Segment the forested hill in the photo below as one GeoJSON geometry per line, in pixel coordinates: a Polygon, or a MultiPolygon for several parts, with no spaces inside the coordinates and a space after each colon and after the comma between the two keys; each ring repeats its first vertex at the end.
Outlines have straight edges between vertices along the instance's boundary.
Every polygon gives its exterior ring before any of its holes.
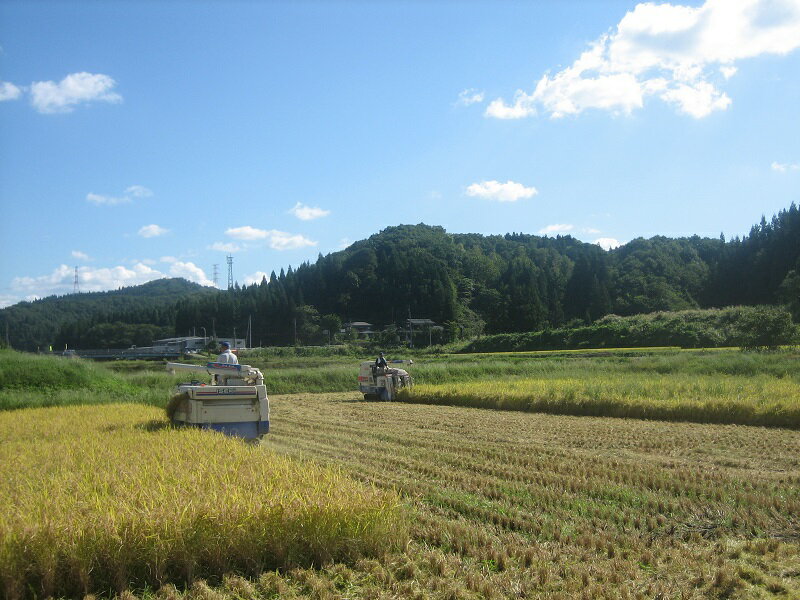
{"type": "MultiPolygon", "coordinates": [[[[764,218],[742,239],[727,240],[696,237],[636,239],[610,252],[567,236],[552,238],[513,233],[500,236],[449,234],[440,227],[421,224],[390,227],[343,250],[281,272],[258,284],[218,292],[205,287],[186,294],[169,308],[169,300],[126,297],[134,303],[109,312],[105,301],[72,312],[72,318],[49,322],[50,339],[84,348],[89,342],[84,336],[89,327],[105,321],[159,324],[181,335],[203,327],[223,335],[245,332],[250,318],[254,344],[291,344],[296,340],[305,344],[322,342],[324,328],[335,332],[343,321],[368,321],[378,329],[403,323],[407,317],[429,318],[446,327],[442,341],[478,333],[521,332],[592,321],[609,313],[628,315],[655,311],[757,304],[789,303],[797,319],[800,313],[800,212],[794,204],[768,221],[764,218]]],[[[20,325],[29,327],[48,310],[32,314],[19,304],[2,312],[17,310],[9,319],[14,346],[20,325]]],[[[45,301],[26,305],[28,310],[45,301]]],[[[63,303],[74,296],[57,299],[63,303]]]]}
{"type": "Polygon", "coordinates": [[[0,310],[0,324],[4,328],[0,333],[5,339],[5,323],[7,323],[10,342],[13,347],[28,350],[44,349],[55,342],[64,342],[57,339],[60,330],[88,329],[99,324],[120,322],[130,324],[146,324],[150,326],[141,330],[137,339],[123,341],[141,344],[145,337],[147,345],[152,339],[151,335],[172,334],[174,330],[177,300],[190,296],[199,300],[208,295],[219,293],[216,289],[205,287],[181,278],[155,280],[141,285],[103,292],[90,292],[48,297],[31,302],[22,302],[0,310]]]}
{"type": "Polygon", "coordinates": [[[530,331],[569,323],[588,322],[610,313],[626,315],[658,311],[746,304],[790,303],[797,316],[800,289],[800,212],[794,204],[768,221],[763,219],[742,239],[725,240],[696,237],[636,239],[610,252],[567,236],[552,238],[521,234],[498,236],[446,233],[443,228],[424,225],[391,227],[340,252],[318,257],[316,263],[302,265],[216,299],[180,301],[176,321],[177,331],[188,331],[195,325],[215,320],[217,331],[234,327],[243,332],[251,315],[254,344],[292,344],[296,325],[300,343],[319,342],[321,329],[333,329],[337,319],[367,321],[379,328],[401,323],[408,317],[429,318],[446,327],[445,339],[472,335],[482,328],[486,333],[530,331]]]}

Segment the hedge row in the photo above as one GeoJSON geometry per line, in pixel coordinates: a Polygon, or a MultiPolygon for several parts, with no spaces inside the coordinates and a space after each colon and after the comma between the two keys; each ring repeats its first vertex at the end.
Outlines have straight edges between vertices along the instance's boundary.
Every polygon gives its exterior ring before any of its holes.
{"type": "Polygon", "coordinates": [[[766,306],[741,306],[727,308],[653,313],[624,317],[608,315],[590,325],[573,328],[550,329],[536,332],[489,335],[475,340],[463,347],[462,352],[485,352],[627,347],[676,346],[687,348],[732,347],[753,348],[770,348],[798,342],[798,328],[793,324],[790,313],[784,307],[766,306]]]}

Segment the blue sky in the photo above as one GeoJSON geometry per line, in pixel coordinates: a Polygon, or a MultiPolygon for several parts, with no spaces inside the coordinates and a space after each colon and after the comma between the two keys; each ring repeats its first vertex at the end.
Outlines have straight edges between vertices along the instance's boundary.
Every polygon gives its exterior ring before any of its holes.
{"type": "Polygon", "coordinates": [[[82,292],[109,289],[175,275],[210,285],[217,264],[220,287],[227,285],[226,255],[233,255],[234,279],[243,283],[337,250],[392,225],[424,222],[453,232],[567,234],[608,248],[638,236],[743,235],[752,224],[800,200],[800,0],[722,0],[684,3],[585,2],[24,2],[7,0],[0,4],[0,241],[0,307],[25,299],[72,292],[76,266],[82,292]]]}

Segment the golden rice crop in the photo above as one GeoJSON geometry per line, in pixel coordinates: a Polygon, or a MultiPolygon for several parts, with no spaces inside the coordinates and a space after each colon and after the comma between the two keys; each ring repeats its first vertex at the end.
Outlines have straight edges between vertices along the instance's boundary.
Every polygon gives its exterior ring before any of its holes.
{"type": "Polygon", "coordinates": [[[189,429],[171,429],[163,419],[163,411],[150,406],[120,405],[32,409],[0,414],[0,583],[5,597],[76,595],[192,581],[200,577],[216,579],[229,572],[252,575],[266,570],[297,565],[321,565],[333,560],[346,562],[385,551],[405,539],[402,508],[396,495],[350,479],[340,471],[281,456],[259,446],[215,433],[189,429]]]}
{"type": "Polygon", "coordinates": [[[509,379],[416,386],[412,389],[403,391],[400,398],[409,402],[565,414],[773,426],[800,428],[800,385],[791,379],[761,375],[752,377],[690,374],[675,374],[663,375],[632,373],[605,376],[594,373],[589,377],[552,377],[509,379]]]}

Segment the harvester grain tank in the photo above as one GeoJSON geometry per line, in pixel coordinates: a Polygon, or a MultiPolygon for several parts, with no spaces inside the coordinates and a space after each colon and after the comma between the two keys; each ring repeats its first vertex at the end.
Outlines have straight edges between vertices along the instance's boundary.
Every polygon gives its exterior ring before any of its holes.
{"type": "Polygon", "coordinates": [[[178,384],[168,407],[168,414],[174,424],[216,430],[224,433],[249,439],[257,439],[269,431],[269,403],[262,373],[259,369],[246,365],[209,362],[205,366],[176,363],[166,363],[167,370],[171,372],[180,371],[205,372],[213,378],[211,386],[196,380],[178,384]]]}
{"type": "Polygon", "coordinates": [[[379,367],[372,361],[361,361],[358,379],[360,392],[364,395],[365,400],[376,400],[393,401],[400,389],[413,386],[413,379],[406,370],[392,366],[397,364],[408,366],[413,364],[413,360],[388,360],[389,367],[379,367]]]}

